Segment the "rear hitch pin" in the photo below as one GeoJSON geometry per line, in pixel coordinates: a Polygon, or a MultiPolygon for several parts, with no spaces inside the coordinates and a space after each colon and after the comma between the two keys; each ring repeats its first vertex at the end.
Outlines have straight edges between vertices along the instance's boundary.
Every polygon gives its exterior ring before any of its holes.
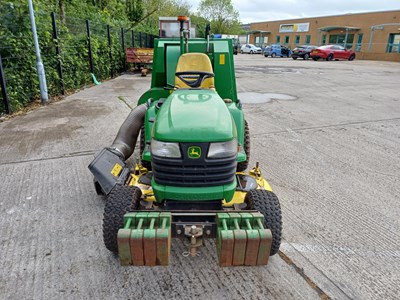
{"type": "Polygon", "coordinates": [[[202,239],[203,233],[203,229],[202,227],[198,227],[195,225],[191,225],[193,226],[186,226],[185,229],[185,236],[186,236],[190,238],[189,251],[186,251],[181,254],[185,257],[187,257],[190,255],[191,257],[195,257],[200,255],[200,252],[197,251],[197,248],[203,245],[203,241],[202,239]]]}

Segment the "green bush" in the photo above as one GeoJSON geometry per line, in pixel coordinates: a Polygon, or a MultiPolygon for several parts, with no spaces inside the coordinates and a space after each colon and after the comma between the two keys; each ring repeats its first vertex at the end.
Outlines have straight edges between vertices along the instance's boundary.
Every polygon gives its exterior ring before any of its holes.
{"type": "MultiPolygon", "coordinates": [[[[48,91],[49,96],[60,95],[62,90],[61,80],[58,71],[58,65],[61,60],[65,91],[74,91],[93,82],[90,73],[90,67],[88,47],[88,39],[85,19],[78,17],[90,16],[91,38],[91,43],[94,73],[98,80],[104,80],[111,77],[111,72],[115,75],[123,71],[124,53],[121,41],[121,26],[128,28],[129,24],[124,19],[114,20],[108,12],[99,13],[88,5],[78,7],[78,2],[72,1],[70,7],[71,15],[74,11],[74,17],[68,17],[68,10],[66,17],[62,19],[58,15],[56,21],[59,39],[54,40],[50,9],[52,9],[51,5],[46,5],[46,0],[37,0],[35,10],[35,15],[42,59],[45,68],[48,91]],[[111,50],[110,48],[107,33],[107,20],[111,27],[111,50]],[[60,56],[56,55],[56,45],[60,47],[60,56]],[[110,50],[112,54],[112,60],[110,60],[110,50]]],[[[18,0],[11,2],[0,2],[0,54],[2,58],[7,87],[7,91],[12,111],[16,111],[21,109],[30,102],[40,98],[39,81],[36,69],[36,57],[28,9],[25,1],[18,0]]],[[[4,113],[3,99],[0,97],[0,114],[4,113]]]]}

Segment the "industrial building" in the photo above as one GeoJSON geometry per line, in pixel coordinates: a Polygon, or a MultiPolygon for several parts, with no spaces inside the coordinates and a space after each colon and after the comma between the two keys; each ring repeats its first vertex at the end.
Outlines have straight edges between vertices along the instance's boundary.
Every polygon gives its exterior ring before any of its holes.
{"type": "Polygon", "coordinates": [[[278,43],[287,46],[292,49],[299,45],[309,44],[311,45],[340,44],[356,52],[357,59],[364,59],[394,61],[400,61],[400,10],[389,11],[362,13],[354,13],[341,15],[306,18],[286,20],[252,23],[245,27],[247,31],[246,39],[248,43],[251,43],[262,47],[266,45],[278,43]]]}

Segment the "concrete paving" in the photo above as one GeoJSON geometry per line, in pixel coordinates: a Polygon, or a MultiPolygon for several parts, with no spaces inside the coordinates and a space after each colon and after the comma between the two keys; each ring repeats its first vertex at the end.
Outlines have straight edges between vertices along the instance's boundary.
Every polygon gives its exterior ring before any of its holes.
{"type": "Polygon", "coordinates": [[[274,256],[267,267],[218,268],[214,241],[208,242],[200,257],[192,259],[181,256],[185,248],[181,241],[174,239],[170,265],[166,267],[120,267],[118,260],[103,247],[101,227],[104,199],[96,195],[92,183],[92,177],[87,167],[95,152],[111,144],[119,127],[140,95],[149,87],[150,77],[127,74],[72,95],[66,99],[4,122],[0,124],[0,278],[0,299],[168,299],[316,299],[320,298],[347,299],[397,299],[400,282],[400,196],[400,106],[399,95],[400,69],[398,63],[358,61],[332,62],[265,58],[259,55],[239,55],[235,57],[238,88],[251,132],[252,148],[252,163],[259,161],[266,177],[281,201],[284,219],[282,254],[274,256]]]}

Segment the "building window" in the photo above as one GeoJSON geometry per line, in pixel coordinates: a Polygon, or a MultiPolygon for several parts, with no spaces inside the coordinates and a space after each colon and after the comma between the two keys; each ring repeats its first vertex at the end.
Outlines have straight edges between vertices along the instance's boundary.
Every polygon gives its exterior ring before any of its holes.
{"type": "Polygon", "coordinates": [[[300,42],[300,37],[298,34],[295,38],[295,44],[299,44],[300,42]]]}
{"type": "Polygon", "coordinates": [[[360,52],[361,50],[362,42],[363,34],[361,33],[359,34],[358,34],[357,38],[357,42],[355,50],[356,52],[360,52]]]}
{"type": "Polygon", "coordinates": [[[285,36],[285,44],[288,44],[289,42],[290,37],[289,36],[285,36]]]}
{"type": "Polygon", "coordinates": [[[322,45],[325,45],[326,43],[326,34],[323,34],[322,37],[322,45]]]}
{"type": "Polygon", "coordinates": [[[278,36],[280,35],[276,36],[276,43],[280,43],[280,36],[278,36]]]}
{"type": "Polygon", "coordinates": [[[306,35],[306,39],[305,43],[308,44],[310,44],[311,39],[311,35],[306,35]]]}
{"type": "Polygon", "coordinates": [[[400,53],[400,34],[390,34],[389,36],[389,40],[387,48],[387,52],[390,53],[400,53]]]}

